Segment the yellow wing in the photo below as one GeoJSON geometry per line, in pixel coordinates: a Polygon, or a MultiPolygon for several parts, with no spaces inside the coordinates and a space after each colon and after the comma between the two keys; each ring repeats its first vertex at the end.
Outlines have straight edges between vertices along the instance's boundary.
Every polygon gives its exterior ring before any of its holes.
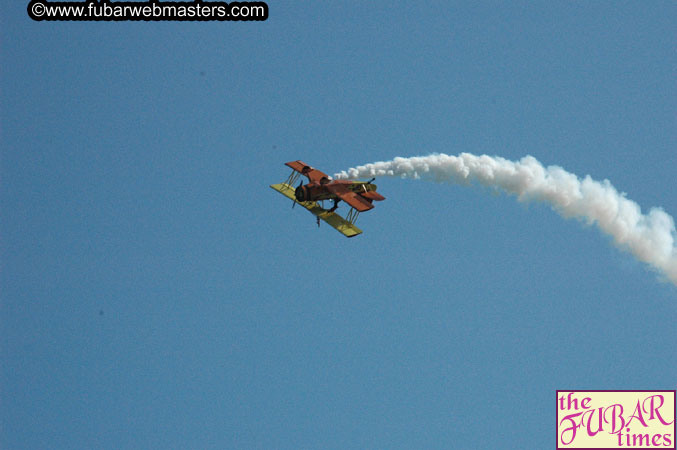
{"type": "MultiPolygon", "coordinates": [[[[363,232],[360,229],[339,215],[333,212],[330,212],[322,208],[315,201],[308,201],[304,202],[296,202],[324,221],[341,233],[347,237],[353,237],[363,232]]],[[[271,185],[270,187],[279,192],[288,198],[295,201],[294,189],[291,185],[284,183],[271,185]]]]}

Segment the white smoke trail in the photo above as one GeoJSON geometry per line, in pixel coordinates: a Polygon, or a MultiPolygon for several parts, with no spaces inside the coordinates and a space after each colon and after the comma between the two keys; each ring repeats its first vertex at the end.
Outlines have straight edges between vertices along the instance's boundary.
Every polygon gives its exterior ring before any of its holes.
{"type": "Polygon", "coordinates": [[[573,217],[595,225],[612,237],[616,245],[631,252],[637,258],[662,272],[673,284],[677,285],[677,250],[675,246],[675,226],[673,218],[660,208],[652,208],[646,215],[642,214],[639,205],[615,189],[608,180],[596,181],[587,176],[582,179],[558,166],[545,167],[532,156],[527,156],[516,162],[499,157],[463,153],[457,156],[442,154],[406,158],[398,157],[390,161],[372,163],[342,171],[334,176],[339,179],[387,176],[469,184],[473,181],[517,195],[520,201],[543,201],[548,203],[561,215],[566,218],[573,217]]]}

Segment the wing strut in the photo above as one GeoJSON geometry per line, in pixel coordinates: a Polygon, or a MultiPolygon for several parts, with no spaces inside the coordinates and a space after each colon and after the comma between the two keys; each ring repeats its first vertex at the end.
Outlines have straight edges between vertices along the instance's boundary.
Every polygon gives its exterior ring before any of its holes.
{"type": "Polygon", "coordinates": [[[360,213],[360,212],[353,208],[351,208],[351,209],[346,216],[346,220],[352,225],[354,225],[360,213]]]}
{"type": "Polygon", "coordinates": [[[288,186],[293,186],[299,178],[300,177],[300,173],[294,170],[293,169],[291,173],[284,183],[290,185],[288,186]]]}

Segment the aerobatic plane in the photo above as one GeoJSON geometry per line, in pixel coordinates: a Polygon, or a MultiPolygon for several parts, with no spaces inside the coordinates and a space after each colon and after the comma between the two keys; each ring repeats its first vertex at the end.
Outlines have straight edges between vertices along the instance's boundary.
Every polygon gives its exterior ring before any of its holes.
{"type": "Polygon", "coordinates": [[[299,160],[284,163],[293,170],[285,182],[269,186],[294,201],[292,208],[297,203],[307,209],[316,216],[318,227],[321,219],[326,222],[347,237],[353,237],[363,232],[355,226],[356,219],[360,213],[374,208],[372,201],[380,201],[386,199],[376,191],[377,186],[372,183],[374,179],[368,181],[332,180],[324,173],[311,167],[305,163],[299,160]],[[345,218],[335,213],[340,201],[347,203],[351,208],[345,218]],[[301,181],[297,188],[293,186],[297,182],[302,174],[310,181],[306,184],[301,181]],[[333,201],[333,206],[328,209],[323,208],[326,200],[333,201]]]}

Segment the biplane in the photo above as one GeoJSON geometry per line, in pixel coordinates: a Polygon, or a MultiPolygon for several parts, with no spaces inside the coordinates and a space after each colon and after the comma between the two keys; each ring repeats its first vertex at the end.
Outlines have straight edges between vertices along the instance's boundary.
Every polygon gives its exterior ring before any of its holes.
{"type": "Polygon", "coordinates": [[[324,173],[311,167],[305,163],[297,160],[284,164],[293,170],[285,182],[269,186],[293,201],[292,208],[298,203],[316,216],[318,227],[321,219],[347,237],[353,237],[363,232],[354,225],[360,213],[374,208],[373,201],[380,201],[386,199],[376,191],[377,187],[373,182],[374,178],[368,181],[332,180],[324,173]],[[335,213],[340,201],[343,201],[351,207],[345,218],[335,213]],[[306,176],[310,182],[303,184],[303,179],[295,189],[294,185],[302,175],[306,176]],[[333,201],[333,206],[328,209],[324,209],[324,201],[333,201]]]}

